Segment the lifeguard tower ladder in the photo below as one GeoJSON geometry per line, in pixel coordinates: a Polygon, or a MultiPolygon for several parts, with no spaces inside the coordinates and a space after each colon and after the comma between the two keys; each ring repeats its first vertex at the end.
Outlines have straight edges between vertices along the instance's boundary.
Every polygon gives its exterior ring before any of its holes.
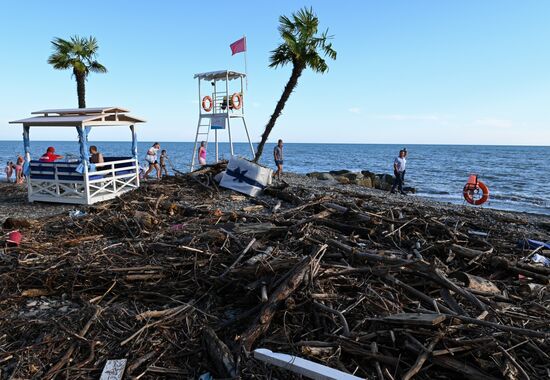
{"type": "Polygon", "coordinates": [[[211,72],[195,74],[193,78],[198,79],[199,113],[199,118],[191,163],[191,172],[195,169],[197,158],[198,147],[202,141],[208,142],[208,138],[212,129],[214,131],[215,147],[215,162],[219,162],[218,131],[227,129],[231,155],[234,155],[234,150],[231,132],[231,128],[233,121],[238,120],[242,121],[247,137],[253,159],[255,153],[246,124],[244,108],[244,94],[243,79],[247,76],[245,74],[233,71],[223,70],[211,72]],[[207,81],[210,88],[205,96],[201,91],[201,81],[207,81]],[[233,86],[230,91],[230,81],[237,80],[237,86],[233,86]],[[240,86],[236,91],[233,87],[237,87],[240,86]]]}

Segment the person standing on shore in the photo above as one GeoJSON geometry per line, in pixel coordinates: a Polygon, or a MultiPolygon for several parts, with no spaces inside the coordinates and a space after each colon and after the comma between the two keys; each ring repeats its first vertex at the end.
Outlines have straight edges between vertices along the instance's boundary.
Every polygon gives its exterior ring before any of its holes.
{"type": "Polygon", "coordinates": [[[168,175],[166,164],[166,160],[168,159],[167,152],[166,150],[162,150],[161,152],[160,159],[159,163],[160,161],[161,177],[164,173],[165,176],[169,176],[168,175]]]}
{"type": "Polygon", "coordinates": [[[20,184],[24,182],[25,174],[24,176],[23,171],[24,159],[23,158],[20,154],[17,158],[15,166],[16,182],[18,184],[20,184]]]}
{"type": "Polygon", "coordinates": [[[202,166],[206,165],[206,159],[207,155],[206,148],[206,142],[204,141],[202,141],[198,152],[198,160],[200,165],[202,166]]]}
{"type": "Polygon", "coordinates": [[[147,152],[146,159],[149,165],[149,167],[145,173],[144,175],[144,179],[147,180],[148,176],[153,169],[156,169],[157,179],[161,179],[161,173],[157,157],[158,150],[160,150],[160,144],[156,141],[152,146],[147,152]]]}
{"type": "Polygon", "coordinates": [[[282,174],[283,168],[283,140],[279,138],[278,143],[275,147],[273,152],[275,164],[276,164],[277,170],[273,175],[273,177],[278,176],[276,177],[280,180],[282,174]]]}
{"type": "Polygon", "coordinates": [[[405,195],[407,194],[403,190],[403,174],[406,169],[406,164],[405,151],[401,150],[398,157],[395,158],[393,166],[394,168],[394,172],[395,178],[391,189],[391,193],[395,193],[396,186],[400,194],[405,195]]]}
{"type": "MultiPolygon", "coordinates": [[[[406,162],[408,154],[407,150],[408,149],[404,148],[401,150],[404,152],[404,156],[405,162],[406,162]]],[[[405,178],[406,170],[404,170],[402,174],[402,185],[405,185],[405,178]]]]}
{"type": "Polygon", "coordinates": [[[8,161],[6,166],[4,170],[6,175],[7,182],[9,183],[11,182],[11,178],[13,174],[13,171],[14,165],[12,161],[8,161]]]}

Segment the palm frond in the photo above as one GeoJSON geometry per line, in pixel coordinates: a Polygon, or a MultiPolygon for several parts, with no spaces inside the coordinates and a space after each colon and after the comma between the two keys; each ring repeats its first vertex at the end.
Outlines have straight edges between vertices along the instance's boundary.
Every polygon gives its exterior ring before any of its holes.
{"type": "Polygon", "coordinates": [[[330,41],[334,37],[328,35],[328,29],[319,35],[319,19],[311,7],[304,7],[291,15],[290,17],[284,15],[279,17],[279,26],[278,30],[283,41],[272,53],[270,59],[270,67],[274,67],[283,66],[289,63],[303,67],[308,67],[317,72],[323,73],[329,70],[325,59],[322,56],[335,60],[337,55],[330,41]]]}
{"type": "Polygon", "coordinates": [[[78,73],[86,75],[90,72],[104,73],[108,70],[96,60],[97,52],[99,46],[96,38],[92,36],[86,38],[74,35],[67,40],[57,37],[51,40],[53,52],[48,59],[48,63],[52,65],[55,69],[72,69],[74,74],[78,73]]]}
{"type": "Polygon", "coordinates": [[[89,66],[89,70],[90,72],[101,73],[105,73],[107,72],[107,68],[98,62],[96,61],[92,61],[89,66]]]}

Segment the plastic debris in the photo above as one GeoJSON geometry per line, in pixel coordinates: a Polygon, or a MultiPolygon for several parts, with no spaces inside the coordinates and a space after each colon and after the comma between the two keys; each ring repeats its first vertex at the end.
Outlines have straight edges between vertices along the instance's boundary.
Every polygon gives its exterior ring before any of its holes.
{"type": "Polygon", "coordinates": [[[532,261],[537,263],[541,263],[546,267],[550,267],[550,259],[545,256],[541,255],[535,253],[531,258],[532,261]]]}
{"type": "Polygon", "coordinates": [[[83,211],[79,210],[73,210],[69,212],[69,216],[72,218],[80,218],[86,215],[87,215],[87,213],[83,211]]]}
{"type": "Polygon", "coordinates": [[[529,239],[522,239],[524,240],[520,240],[519,245],[524,247],[523,248],[535,249],[541,247],[546,249],[550,249],[550,243],[547,243],[535,240],[529,239]]]}

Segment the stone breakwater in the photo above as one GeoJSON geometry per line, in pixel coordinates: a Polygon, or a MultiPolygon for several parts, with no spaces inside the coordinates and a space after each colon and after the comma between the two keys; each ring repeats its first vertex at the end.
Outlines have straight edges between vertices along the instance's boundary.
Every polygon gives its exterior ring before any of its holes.
{"type": "MultiPolygon", "coordinates": [[[[308,177],[323,181],[336,182],[342,184],[353,184],[369,188],[372,188],[387,191],[391,190],[394,178],[394,176],[389,174],[378,174],[365,170],[358,172],[353,172],[349,170],[335,170],[337,171],[321,172],[313,172],[306,174],[308,177]]],[[[404,190],[411,193],[416,193],[416,189],[412,187],[405,187],[404,190]]]]}

